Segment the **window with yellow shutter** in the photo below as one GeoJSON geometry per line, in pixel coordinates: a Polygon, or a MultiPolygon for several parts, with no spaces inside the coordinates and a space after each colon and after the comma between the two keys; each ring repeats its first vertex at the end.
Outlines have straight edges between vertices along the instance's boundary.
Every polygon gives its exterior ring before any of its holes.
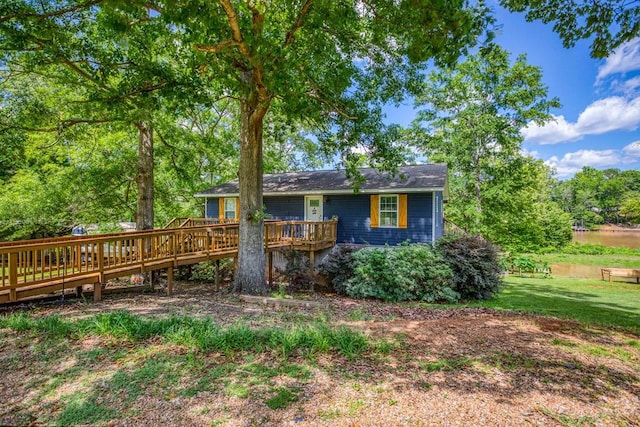
{"type": "Polygon", "coordinates": [[[224,198],[224,213],[223,218],[226,219],[236,219],[237,217],[236,212],[237,214],[237,199],[235,198],[224,198]]]}
{"type": "Polygon", "coordinates": [[[371,227],[375,228],[379,227],[384,228],[407,228],[408,221],[407,208],[407,194],[391,195],[371,195],[371,227]]]}
{"type": "Polygon", "coordinates": [[[394,228],[398,227],[398,195],[379,195],[379,214],[380,218],[379,227],[385,227],[394,228]]]}

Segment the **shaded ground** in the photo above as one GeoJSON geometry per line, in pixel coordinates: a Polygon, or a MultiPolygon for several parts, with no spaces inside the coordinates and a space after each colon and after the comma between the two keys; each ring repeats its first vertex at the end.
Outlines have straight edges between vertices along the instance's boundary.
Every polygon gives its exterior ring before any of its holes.
{"type": "Polygon", "coordinates": [[[230,354],[208,353],[152,340],[142,344],[102,337],[45,341],[29,333],[0,329],[0,424],[64,424],[153,425],[271,426],[522,425],[640,425],[640,337],[610,330],[584,327],[572,322],[479,309],[435,310],[315,295],[321,308],[274,308],[243,303],[233,296],[214,292],[211,286],[179,283],[173,297],[157,294],[109,295],[102,303],[82,302],[33,308],[30,313],[36,317],[59,313],[65,319],[76,319],[122,308],[147,317],[180,314],[211,317],[220,324],[245,323],[254,326],[302,324],[319,320],[358,329],[384,345],[352,361],[338,354],[298,354],[285,358],[269,352],[230,354]]]}

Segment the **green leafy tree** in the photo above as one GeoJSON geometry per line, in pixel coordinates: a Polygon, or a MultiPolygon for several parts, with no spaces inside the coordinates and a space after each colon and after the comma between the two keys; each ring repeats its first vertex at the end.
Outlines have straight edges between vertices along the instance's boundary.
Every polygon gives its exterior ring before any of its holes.
{"type": "Polygon", "coordinates": [[[620,215],[624,217],[627,222],[634,224],[640,224],[640,192],[629,192],[626,196],[620,207],[620,215]]]}
{"type": "MultiPolygon", "coordinates": [[[[0,47],[2,51],[2,62],[11,75],[39,76],[60,89],[55,98],[55,105],[48,108],[50,114],[31,114],[30,118],[22,116],[17,121],[1,120],[1,126],[36,132],[51,132],[61,134],[74,127],[86,124],[122,123],[136,129],[138,136],[138,153],[136,171],[137,208],[135,217],[139,229],[149,229],[154,227],[154,115],[164,107],[165,100],[178,99],[181,90],[188,90],[189,86],[197,81],[197,74],[189,73],[191,49],[182,51],[174,36],[159,19],[154,19],[148,8],[105,1],[76,2],[64,1],[43,3],[24,0],[10,2],[0,7],[0,47]]],[[[35,97],[25,113],[39,113],[39,100],[35,97]]]]}
{"type": "Polygon", "coordinates": [[[508,222],[507,217],[521,223],[531,209],[523,210],[535,197],[540,188],[540,167],[520,154],[522,139],[520,129],[530,121],[543,122],[549,119],[549,109],[559,105],[556,99],[547,100],[547,89],[541,82],[541,72],[539,68],[527,64],[525,56],[520,56],[511,65],[508,52],[498,46],[493,45],[481,50],[453,68],[436,70],[429,75],[416,99],[416,104],[420,110],[413,127],[415,143],[433,161],[447,162],[451,169],[452,196],[447,211],[448,219],[472,233],[491,234],[508,222]]]}
{"type": "Polygon", "coordinates": [[[500,4],[515,12],[525,12],[527,21],[539,20],[545,23],[551,23],[555,32],[559,34],[565,47],[573,47],[578,40],[591,40],[591,56],[595,58],[605,58],[616,48],[640,35],[640,2],[636,0],[500,0],[500,4]]]}
{"type": "Polygon", "coordinates": [[[210,89],[237,100],[240,112],[239,165],[240,200],[240,245],[235,287],[244,293],[263,293],[267,291],[265,279],[262,220],[256,220],[262,207],[263,141],[266,120],[272,108],[278,104],[280,114],[292,121],[308,123],[325,153],[342,152],[349,171],[353,172],[351,148],[360,144],[371,147],[371,158],[389,167],[398,161],[397,149],[389,138],[385,138],[381,107],[385,102],[398,102],[416,80],[426,61],[433,58],[440,63],[451,63],[477,38],[486,20],[485,10],[468,8],[466,2],[401,1],[377,0],[367,2],[311,0],[274,3],[256,0],[237,2],[227,0],[211,3],[185,0],[158,2],[155,6],[157,12],[167,23],[185,34],[181,40],[207,55],[206,71],[216,77],[216,85],[210,89]]]}

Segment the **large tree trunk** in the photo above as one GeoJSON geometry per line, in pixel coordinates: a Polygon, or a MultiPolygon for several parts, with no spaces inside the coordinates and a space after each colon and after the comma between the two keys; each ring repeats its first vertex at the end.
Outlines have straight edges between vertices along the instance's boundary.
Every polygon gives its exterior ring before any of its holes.
{"type": "Polygon", "coordinates": [[[154,228],[154,174],[153,176],[154,162],[153,131],[152,125],[148,122],[140,122],[135,124],[139,132],[137,172],[136,180],[138,192],[136,218],[136,226],[137,230],[146,230],[154,228]]]}
{"type": "Polygon", "coordinates": [[[264,235],[264,223],[262,215],[263,197],[263,122],[268,106],[258,101],[255,95],[241,101],[241,121],[239,179],[240,209],[240,230],[237,271],[235,277],[234,289],[244,294],[263,295],[268,292],[265,270],[264,235]]]}

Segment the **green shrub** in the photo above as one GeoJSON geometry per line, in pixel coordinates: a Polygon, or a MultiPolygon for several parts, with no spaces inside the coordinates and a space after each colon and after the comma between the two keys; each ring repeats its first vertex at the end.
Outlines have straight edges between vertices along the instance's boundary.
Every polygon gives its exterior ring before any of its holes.
{"type": "Polygon", "coordinates": [[[550,277],[550,266],[548,262],[539,260],[537,261],[527,256],[523,255],[518,255],[512,259],[508,268],[510,272],[517,272],[521,276],[525,273],[530,273],[533,277],[536,274],[541,274],[545,277],[550,277]]]}
{"type": "Polygon", "coordinates": [[[460,294],[463,299],[490,299],[498,292],[502,284],[501,274],[502,270],[499,259],[499,248],[480,236],[460,236],[444,237],[437,241],[437,250],[442,256],[453,272],[453,282],[454,290],[460,294]]]}
{"type": "Polygon", "coordinates": [[[322,260],[318,267],[318,273],[326,277],[336,293],[342,295],[346,294],[346,290],[348,281],[353,275],[354,266],[353,255],[359,248],[354,245],[341,245],[333,247],[330,251],[322,260]]]}
{"type": "Polygon", "coordinates": [[[354,266],[353,275],[347,282],[346,293],[350,296],[357,298],[375,298],[393,302],[411,300],[420,300],[428,302],[456,302],[460,296],[451,287],[452,271],[437,253],[432,250],[430,246],[419,244],[404,244],[393,248],[369,248],[361,250],[352,254],[354,266]]]}
{"type": "Polygon", "coordinates": [[[311,272],[311,268],[309,256],[303,251],[292,249],[281,249],[280,252],[286,260],[286,264],[284,270],[278,269],[279,273],[284,275],[288,283],[288,291],[293,292],[303,290],[308,290],[315,281],[311,272]]]}
{"type": "MultiPolygon", "coordinates": [[[[215,282],[216,261],[206,261],[194,265],[191,271],[190,280],[194,280],[206,282],[215,282]]],[[[219,260],[220,264],[219,275],[220,273],[220,280],[224,280],[226,278],[231,278],[233,274],[233,263],[231,259],[223,259],[219,260]]]]}

